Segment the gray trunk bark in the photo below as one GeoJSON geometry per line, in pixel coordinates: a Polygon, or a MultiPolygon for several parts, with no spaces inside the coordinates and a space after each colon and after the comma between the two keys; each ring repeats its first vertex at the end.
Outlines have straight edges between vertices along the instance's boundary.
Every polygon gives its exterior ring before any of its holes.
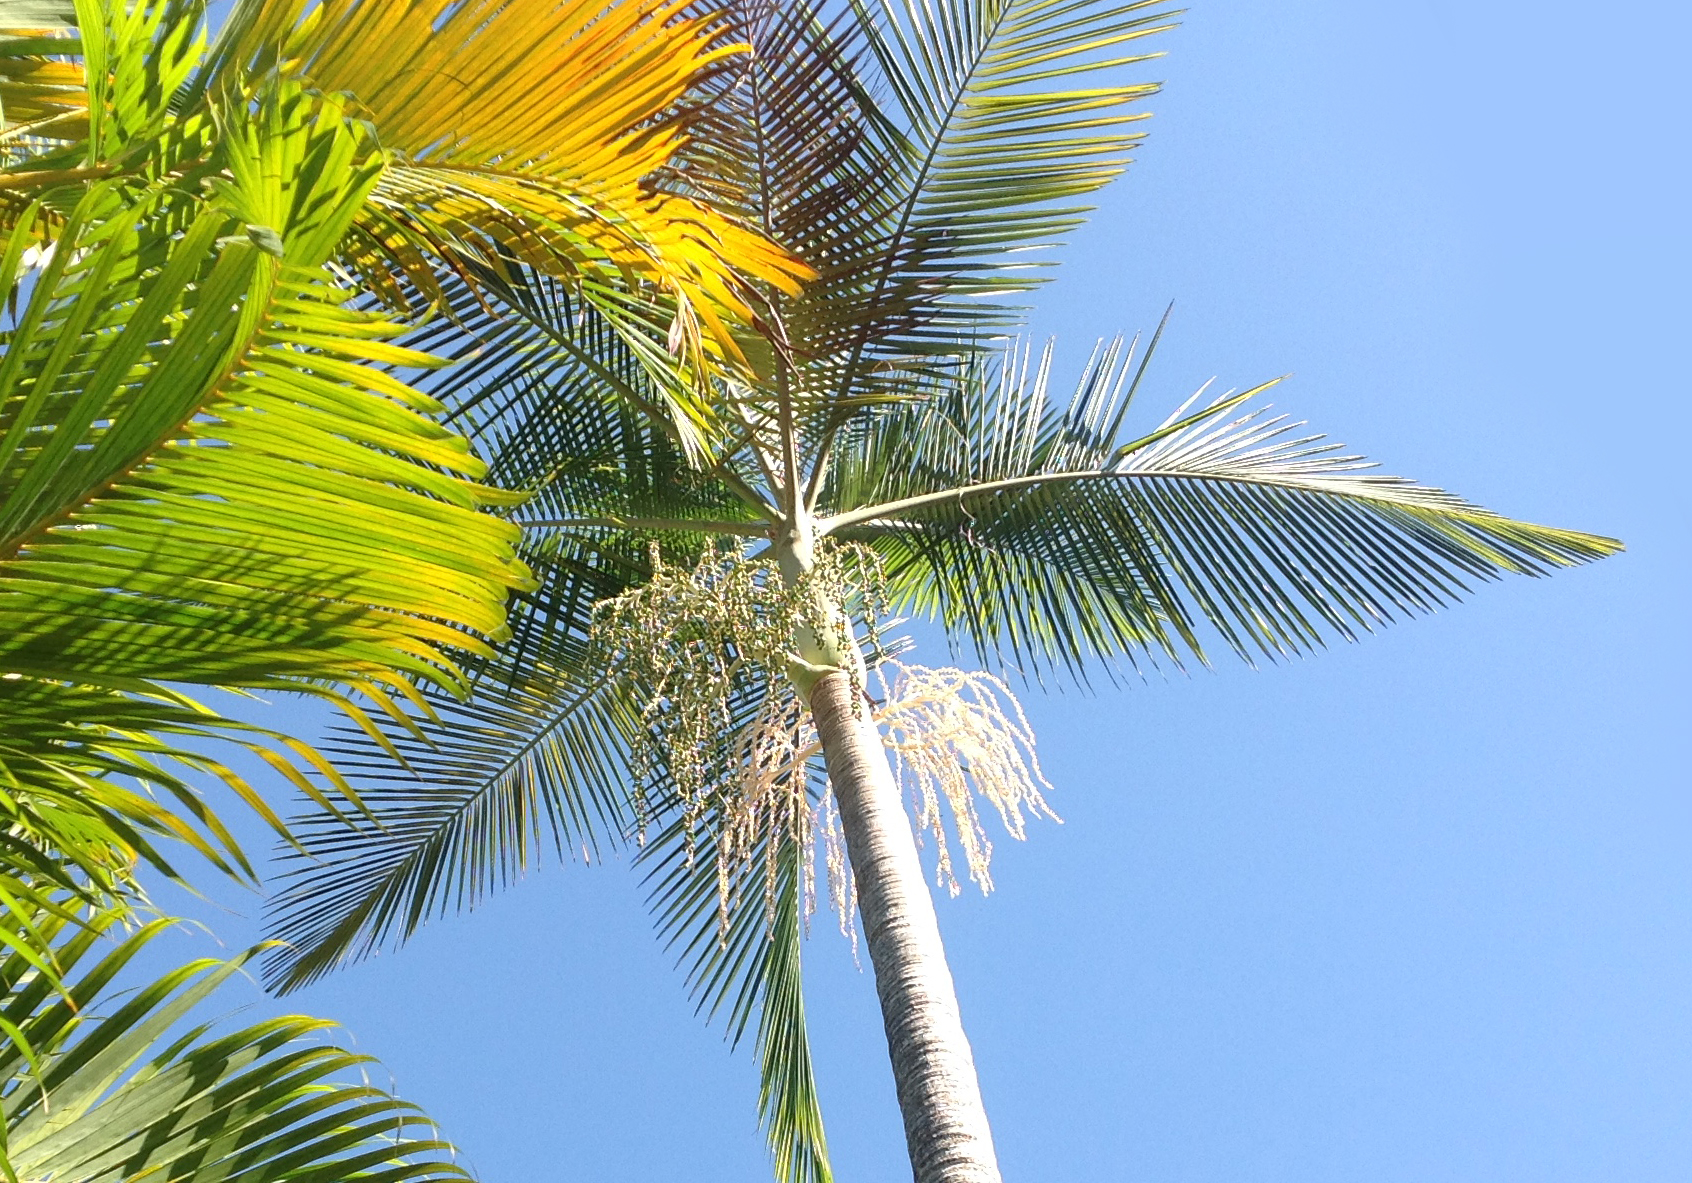
{"type": "Polygon", "coordinates": [[[808,695],[838,805],[884,1023],[915,1183],[1001,1183],[993,1144],[932,901],[918,858],[914,835],[877,730],[855,700],[850,676],[842,670],[821,677],[808,695]]]}

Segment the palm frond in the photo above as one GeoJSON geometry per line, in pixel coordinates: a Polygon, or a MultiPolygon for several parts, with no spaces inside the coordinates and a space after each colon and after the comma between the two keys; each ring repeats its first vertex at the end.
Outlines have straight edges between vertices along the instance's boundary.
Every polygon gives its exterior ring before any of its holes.
{"type": "Polygon", "coordinates": [[[0,1015],[13,1037],[0,1044],[0,1106],[5,1119],[4,1159],[13,1177],[113,1183],[140,1178],[226,1180],[230,1183],[288,1180],[468,1180],[425,1115],[367,1082],[369,1059],[317,1041],[328,1024],[301,1016],[287,1016],[219,1035],[199,1016],[208,997],[251,957],[189,963],[126,995],[117,991],[122,972],[170,923],[161,920],[124,935],[115,915],[90,915],[77,925],[49,914],[37,914],[33,927],[51,941],[59,982],[15,952],[0,960],[0,1015]],[[178,1026],[186,1021],[199,1023],[184,1037],[178,1026]]]}
{"type": "Polygon", "coordinates": [[[9,167],[37,154],[39,143],[77,142],[87,133],[87,95],[80,68],[69,58],[79,47],[68,33],[75,23],[71,3],[8,1],[0,5],[0,161],[9,167]]]}
{"type": "MultiPolygon", "coordinates": [[[[556,530],[547,560],[534,559],[544,584],[513,613],[516,635],[493,661],[475,663],[475,694],[462,704],[435,700],[440,715],[412,738],[389,728],[389,740],[406,762],[403,771],[366,735],[348,732],[326,748],[356,788],[367,814],[334,816],[320,809],[289,823],[300,844],[271,907],[272,932],[287,942],[266,960],[267,982],[288,991],[381,946],[397,946],[432,917],[473,906],[549,853],[559,858],[578,847],[587,855],[641,831],[661,930],[690,964],[689,981],[704,1010],[725,1013],[736,1043],[754,1021],[763,1083],[760,1108],[782,1178],[798,1182],[831,1178],[805,1032],[798,950],[802,921],[797,848],[782,851],[775,881],[765,884],[763,848],[749,856],[746,883],[721,930],[713,832],[708,822],[689,851],[679,806],[661,779],[637,805],[629,753],[641,719],[635,689],[606,669],[587,641],[588,615],[595,600],[651,577],[642,551],[649,531],[556,530]]],[[[735,717],[749,722],[760,701],[750,685],[735,700],[735,717]]],[[[726,735],[719,756],[726,776],[734,742],[726,735]]]]}
{"type": "Polygon", "coordinates": [[[728,8],[738,31],[754,45],[754,57],[740,75],[718,79],[718,110],[702,113],[696,172],[713,171],[746,193],[742,210],[817,269],[818,277],[796,297],[774,299],[768,321],[787,370],[783,397],[821,417],[807,429],[825,435],[857,405],[910,394],[911,374],[945,361],[1016,320],[1017,311],[996,297],[1025,291],[1042,281],[1041,252],[1078,223],[1084,208],[1075,203],[1119,173],[1140,133],[1129,105],[1155,91],[1155,85],[1117,81],[1122,69],[1147,60],[1134,46],[1170,25],[1170,12],[1153,3],[1098,4],[1059,0],[886,0],[843,7],[745,0],[728,8]]]}
{"type": "MultiPolygon", "coordinates": [[[[897,150],[898,135],[873,102],[860,71],[870,56],[863,26],[850,14],[805,1],[742,0],[724,7],[736,33],[754,46],[750,59],[732,61],[710,75],[699,101],[683,116],[695,133],[661,181],[708,194],[798,251],[820,274],[794,308],[779,300],[782,321],[794,321],[802,308],[819,319],[807,332],[778,328],[778,346],[791,342],[806,360],[834,356],[851,345],[853,314],[863,318],[863,274],[897,246],[887,240],[898,192],[886,174],[889,157],[897,150]]],[[[897,317],[891,299],[881,314],[891,322],[897,317]]]]}
{"type": "MultiPolygon", "coordinates": [[[[794,294],[812,272],[769,239],[705,203],[649,182],[682,145],[685,134],[666,117],[712,65],[745,49],[726,40],[720,21],[674,0],[623,0],[610,4],[549,0],[448,0],[400,6],[363,0],[244,0],[236,5],[210,53],[204,53],[203,8],[193,0],[76,0],[76,37],[12,41],[15,100],[30,147],[0,181],[0,224],[17,219],[21,197],[63,198],[99,177],[199,179],[216,153],[217,113],[282,81],[352,98],[381,143],[385,162],[338,246],[340,255],[391,307],[412,314],[446,301],[441,264],[454,285],[468,282],[480,266],[517,261],[568,282],[636,344],[654,373],[675,373],[681,352],[690,381],[745,363],[741,348],[760,287],[794,294]]],[[[669,385],[670,410],[693,452],[706,454],[717,427],[710,407],[683,383],[669,385]]]]}
{"type": "Polygon", "coordinates": [[[883,410],[843,439],[825,498],[825,531],[865,541],[886,555],[896,604],[933,616],[986,653],[1036,672],[1054,662],[1078,673],[1091,657],[1202,654],[1199,625],[1207,622],[1241,657],[1291,655],[1321,645],[1328,633],[1350,639],[1396,619],[1453,603],[1476,582],[1508,573],[1536,574],[1596,559],[1621,548],[1614,540],[1510,520],[1439,489],[1374,472],[1372,464],[1253,400],[1265,387],[1179,408],[1152,433],[1125,442],[1119,434],[1131,392],[1129,360],[1117,344],[1096,353],[1067,409],[1054,405],[1048,394],[1049,354],[1036,365],[1023,350],[994,365],[978,364],[921,403],[883,410]]]}
{"type": "MultiPolygon", "coordinates": [[[[1,763],[20,804],[62,827],[56,839],[35,830],[43,855],[76,847],[85,828],[118,827],[114,849],[169,867],[148,838],[179,838],[227,869],[252,874],[219,821],[168,766],[221,778],[280,830],[281,822],[241,779],[190,743],[216,734],[248,745],[326,806],[308,773],[345,785],[311,750],[200,711],[159,682],[291,689],[327,697],[363,717],[344,692],[361,689],[386,710],[421,684],[456,692],[464,685],[454,654],[481,650],[504,629],[506,596],[530,579],[516,554],[519,530],[483,511],[512,499],[474,481],[483,469],[464,439],[429,418],[439,404],[390,375],[389,366],[435,364],[391,342],[402,330],[387,318],[347,307],[353,295],[324,267],[380,169],[382,160],[340,103],[282,83],[224,109],[209,195],[116,179],[75,187],[44,258],[36,248],[50,203],[33,203],[0,249],[0,283],[12,311],[0,325],[0,656],[4,695],[19,712],[1,763]],[[117,786],[130,775],[164,790],[169,810],[117,786]]],[[[127,47],[105,57],[129,59],[132,42],[84,21],[84,41],[127,47]]],[[[111,67],[105,83],[135,82],[129,65],[111,67]]]]}
{"type": "Polygon", "coordinates": [[[325,91],[355,95],[395,158],[357,224],[360,232],[430,296],[440,296],[427,261],[516,258],[546,273],[576,277],[584,297],[642,315],[658,314],[631,297],[630,278],[651,283],[670,301],[666,316],[684,337],[701,331],[708,346],[738,361],[738,346],[729,322],[749,319],[749,280],[792,292],[810,272],[773,244],[707,206],[644,184],[676,152],[681,136],[661,118],[715,62],[745,49],[724,40],[717,20],[686,15],[679,0],[566,0],[437,0],[400,7],[366,0],[249,0],[238,6],[214,53],[203,87],[233,73],[249,74],[279,65],[325,91]]]}
{"type": "MultiPolygon", "coordinates": [[[[759,1111],[774,1158],[776,1177],[784,1183],[831,1183],[832,1174],[810,1046],[803,994],[801,955],[804,901],[800,897],[798,868],[779,867],[774,920],[765,939],[766,949],[755,976],[761,987],[757,1039],[760,1068],[759,1111]]],[[[789,841],[781,853],[781,863],[796,862],[803,854],[789,841]]]]}
{"type": "Polygon", "coordinates": [[[447,421],[472,436],[490,463],[488,482],[529,495],[522,520],[603,514],[757,519],[749,503],[690,465],[687,442],[676,429],[667,408],[681,395],[659,367],[601,309],[577,299],[565,284],[530,270],[479,268],[472,288],[458,288],[444,318],[415,335],[407,344],[450,360],[450,366],[416,381],[447,408],[447,421]]]}
{"type": "Polygon", "coordinates": [[[526,494],[520,517],[573,524],[531,527],[522,552],[537,581],[511,601],[509,637],[494,655],[468,655],[463,664],[474,695],[461,704],[438,692],[428,696],[432,716],[373,735],[348,731],[329,747],[369,813],[340,817],[320,807],[291,823],[300,844],[271,909],[273,932],[289,944],[267,958],[267,981],[289,990],[379,947],[400,945],[428,918],[473,905],[545,856],[614,846],[635,828],[627,751],[639,714],[627,685],[613,678],[588,641],[594,605],[651,577],[649,545],[658,540],[671,562],[695,560],[708,535],[687,529],[689,517],[732,513],[738,504],[690,471],[663,424],[632,409],[622,392],[651,390],[623,341],[557,283],[534,278],[515,288],[491,276],[487,285],[502,301],[491,307],[463,294],[452,321],[419,334],[411,343],[457,359],[456,365],[418,380],[450,401],[450,415],[473,427],[490,459],[489,480],[526,494]],[[663,533],[639,525],[652,513],[674,519],[663,533]]]}
{"type": "MultiPolygon", "coordinates": [[[[506,591],[528,579],[515,554],[517,529],[477,510],[505,499],[471,480],[483,470],[462,440],[426,417],[435,403],[377,367],[430,360],[386,342],[398,329],[381,318],[345,308],[349,296],[321,267],[373,174],[357,167],[350,126],[295,89],[259,110],[273,124],[246,145],[232,135],[222,202],[194,214],[176,238],[153,203],[130,207],[118,190],[97,187],[77,205],[14,324],[0,338],[0,667],[20,674],[112,686],[152,679],[231,685],[294,685],[326,677],[365,687],[393,681],[393,669],[425,682],[457,684],[448,648],[471,649],[502,630],[506,591]],[[316,171],[282,179],[259,163],[279,139],[316,171]]],[[[11,277],[29,235],[19,230],[5,253],[11,277]]]]}
{"type": "Polygon", "coordinates": [[[272,932],[283,942],[265,958],[267,985],[284,993],[384,947],[397,947],[434,917],[470,909],[532,868],[548,852],[560,859],[618,844],[634,825],[628,797],[627,737],[639,719],[625,687],[590,667],[582,640],[566,635],[527,646],[520,668],[485,669],[473,699],[444,704],[408,732],[392,727],[380,746],[362,732],[348,731],[325,749],[357,788],[363,811],[338,815],[321,808],[291,822],[298,846],[287,850],[269,910],[272,932]]]}
{"type": "Polygon", "coordinates": [[[180,878],[159,840],[181,844],[226,873],[256,884],[257,874],[194,782],[208,780],[222,785],[286,838],[286,828],[259,792],[216,752],[232,747],[257,757],[327,805],[310,776],[317,772],[340,784],[340,777],[309,747],[272,731],[218,715],[174,690],[133,693],[32,678],[0,678],[0,706],[8,725],[0,741],[0,810],[5,832],[0,839],[0,879],[15,885],[28,877],[92,898],[125,895],[134,864],[141,860],[166,877],[180,878]]]}
{"type": "Polygon", "coordinates": [[[1157,56],[1136,50],[1142,40],[1170,28],[1174,13],[1154,0],[1102,5],[1075,0],[855,0],[890,101],[882,104],[903,134],[903,151],[891,162],[898,194],[894,249],[873,283],[869,303],[902,286],[929,287],[934,311],[911,336],[875,346],[917,352],[937,345],[949,353],[960,337],[1002,321],[1005,313],[980,299],[1028,289],[1041,280],[1024,250],[1048,247],[1081,220],[1074,202],[1121,173],[1133,144],[1143,137],[1129,104],[1155,93],[1156,84],[1114,82],[1114,72],[1157,56]]]}
{"type": "MultiPolygon", "coordinates": [[[[641,716],[632,687],[611,671],[589,639],[593,606],[650,578],[649,532],[607,527],[538,530],[526,553],[540,583],[513,602],[511,635],[494,656],[466,661],[473,693],[461,703],[437,692],[429,696],[430,716],[372,734],[348,728],[325,747],[364,808],[357,814],[318,807],[289,821],[297,847],[287,850],[270,911],[273,934],[287,943],[266,958],[267,983],[288,991],[382,947],[398,947],[431,918],[471,908],[546,857],[585,856],[620,845],[638,826],[629,753],[641,716]]],[[[704,538],[685,533],[665,539],[665,548],[692,559],[704,538]]]]}
{"type": "Polygon", "coordinates": [[[731,1044],[738,1044],[756,1018],[755,1041],[760,1076],[759,1109],[780,1183],[826,1183],[833,1178],[812,1061],[802,987],[801,945],[808,906],[802,887],[802,859],[809,857],[791,834],[766,834],[744,862],[742,879],[731,887],[726,911],[717,869],[715,829],[710,820],[695,828],[678,818],[651,837],[641,856],[648,869],[649,903],[658,915],[660,932],[677,956],[700,1012],[711,1018],[722,1015],[731,1044]],[[774,844],[773,880],[765,872],[774,844]]]}

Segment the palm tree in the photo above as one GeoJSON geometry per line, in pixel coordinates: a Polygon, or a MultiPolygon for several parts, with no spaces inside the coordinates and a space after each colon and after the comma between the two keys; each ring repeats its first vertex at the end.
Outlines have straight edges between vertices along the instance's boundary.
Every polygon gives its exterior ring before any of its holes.
{"type": "MultiPolygon", "coordinates": [[[[756,1023],[764,1117],[781,1179],[831,1178],[806,1043],[799,965],[815,810],[836,811],[882,1011],[914,1175],[920,1183],[998,1180],[992,1140],[913,832],[881,732],[898,701],[872,709],[870,671],[899,649],[881,628],[898,613],[930,618],[988,663],[1033,676],[1084,676],[1103,661],[1181,663],[1219,645],[1244,656],[1297,654],[1454,601],[1481,580],[1584,563],[1619,549],[1610,539],[1506,519],[1441,490],[1387,475],[1265,408],[1262,387],[1189,402],[1160,421],[1129,429],[1157,335],[1141,350],[1101,346],[1069,399],[1052,394],[1050,355],[1003,342],[1019,313],[999,300],[1040,282],[1039,250],[1077,223],[1077,200],[1119,174],[1138,135],[1134,104],[1156,88],[1116,80],[1172,17],[1149,0],[863,0],[848,7],[747,1],[729,7],[755,54],[687,116],[698,130],[674,180],[737,209],[819,272],[799,295],[766,291],[745,373],[714,381],[704,417],[680,423],[625,334],[544,276],[509,268],[480,278],[489,309],[461,301],[453,321],[419,342],[462,363],[429,386],[491,457],[490,481],[528,496],[514,514],[539,585],[516,598],[512,639],[472,666],[477,696],[392,741],[406,766],[350,731],[335,747],[372,812],[366,817],[307,816],[298,829],[305,853],[284,878],[270,982],[291,989],[505,883],[540,855],[640,838],[661,926],[680,951],[703,1008],[725,1010],[735,1039],[756,1023]]],[[[1037,769],[973,762],[963,778],[1008,812],[1037,801],[1037,769]]],[[[954,793],[956,835],[969,846],[974,807],[954,793]]],[[[1021,733],[977,711],[1002,754],[1021,733]]]]}
{"type": "Polygon", "coordinates": [[[440,363],[392,340],[466,286],[476,268],[506,259],[554,279],[635,342],[666,341],[642,356],[680,425],[696,413],[673,377],[744,365],[731,325],[744,316],[747,276],[793,288],[806,269],[730,219],[643,180],[677,150],[677,132],[654,118],[736,46],[661,0],[562,7],[548,0],[408,5],[247,0],[208,46],[199,4],[173,0],[0,3],[0,678],[0,943],[6,950],[0,1080],[10,1138],[8,1177],[302,1177],[351,1178],[382,1162],[393,1179],[460,1174],[404,1131],[416,1121],[390,1100],[322,1102],[318,1081],[356,1060],[279,1051],[310,1025],[295,1019],[204,1045],[155,1042],[203,991],[181,970],[98,1024],[83,1010],[153,930],[131,937],[80,985],[67,977],[95,939],[136,918],[136,861],[173,876],[173,841],[248,880],[255,874],[194,781],[219,779],[287,835],[266,801],[205,745],[218,740],[251,748],[326,808],[357,808],[344,779],[305,744],[219,715],[186,696],[182,685],[317,694],[375,733],[370,710],[396,718],[421,685],[450,696],[466,687],[460,654],[491,656],[512,590],[531,585],[515,526],[485,511],[514,499],[480,480],[486,468],[407,375],[440,363]],[[516,75],[538,107],[514,112],[503,83],[516,75]],[[152,1050],[163,1058],[121,1081],[152,1050]]]}

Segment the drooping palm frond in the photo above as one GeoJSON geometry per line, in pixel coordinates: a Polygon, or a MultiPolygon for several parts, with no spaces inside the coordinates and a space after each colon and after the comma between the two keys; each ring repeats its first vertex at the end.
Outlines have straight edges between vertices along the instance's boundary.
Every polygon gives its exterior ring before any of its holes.
{"type": "MultiPolygon", "coordinates": [[[[737,862],[731,882],[724,884],[717,855],[725,811],[734,808],[730,799],[696,819],[684,818],[678,802],[666,799],[660,784],[653,806],[658,819],[671,819],[654,829],[642,851],[651,908],[702,1015],[723,1018],[730,1045],[737,1045],[756,1019],[755,1046],[760,1072],[759,1111],[773,1157],[776,1178],[784,1183],[828,1183],[833,1178],[810,1047],[802,984],[802,944],[811,902],[807,897],[812,854],[793,831],[763,831],[737,862]]],[[[716,752],[725,786],[735,783],[736,736],[753,725],[763,705],[762,687],[747,683],[731,699],[732,720],[716,752]]],[[[820,771],[808,766],[802,770],[807,801],[821,790],[820,771]]]]}
{"type": "MultiPolygon", "coordinates": [[[[410,768],[399,771],[366,736],[351,733],[326,748],[356,787],[369,813],[338,818],[319,810],[292,823],[303,853],[292,857],[271,905],[272,931],[288,943],[268,955],[265,978],[273,988],[288,991],[379,947],[400,944],[423,923],[450,910],[464,910],[522,873],[542,854],[621,843],[644,823],[651,827],[643,852],[661,929],[689,966],[689,984],[708,1016],[723,1016],[736,1044],[754,1019],[762,1082],[760,1108],[780,1178],[798,1183],[825,1183],[831,1176],[806,1032],[799,949],[804,915],[796,843],[782,848],[772,895],[767,899],[763,847],[749,855],[725,925],[722,920],[712,823],[708,818],[686,853],[676,805],[657,791],[638,811],[632,802],[629,739],[639,725],[639,705],[629,686],[601,672],[599,683],[584,685],[585,671],[596,668],[577,639],[565,636],[554,655],[541,644],[508,667],[486,666],[472,701],[440,705],[440,722],[422,724],[423,740],[392,736],[410,768]]],[[[755,695],[740,699],[736,717],[757,713],[755,695]]]]}
{"type": "MultiPolygon", "coordinates": [[[[406,940],[422,924],[449,911],[472,909],[486,894],[519,876],[549,849],[555,857],[621,843],[644,828],[643,853],[661,928],[689,966],[688,983],[708,1016],[724,1016],[736,1044],[755,1018],[762,1086],[760,1108],[780,1177],[798,1183],[822,1183],[831,1177],[806,1032],[799,949],[804,912],[796,842],[782,847],[775,880],[766,884],[764,845],[748,855],[724,922],[712,817],[688,840],[677,803],[655,786],[638,805],[632,798],[631,739],[641,725],[639,698],[585,642],[590,597],[577,601],[575,621],[535,629],[526,645],[510,642],[499,660],[478,664],[475,696],[464,704],[439,703],[439,721],[421,723],[421,738],[389,733],[408,766],[400,770],[367,735],[349,732],[326,749],[357,788],[367,815],[311,813],[291,823],[301,850],[291,856],[271,905],[272,932],[286,942],[267,958],[266,979],[273,988],[290,991],[347,962],[406,940]]],[[[544,587],[516,616],[519,634],[550,601],[544,587]]],[[[749,723],[761,699],[749,686],[736,700],[735,717],[749,723]]],[[[615,575],[638,584],[634,556],[625,556],[615,575]]],[[[727,777],[735,740],[728,734],[719,754],[727,777]]],[[[570,579],[577,592],[593,583],[570,579]]]]}
{"type": "Polygon", "coordinates": [[[620,843],[634,824],[628,794],[627,738],[639,717],[625,686],[605,676],[584,681],[579,639],[568,637],[527,649],[519,681],[489,676],[470,704],[444,704],[411,735],[393,729],[389,743],[405,761],[402,767],[363,733],[350,732],[325,747],[357,789],[365,810],[339,817],[321,809],[294,821],[292,831],[300,846],[287,854],[270,906],[271,931],[284,942],[265,958],[268,986],[285,993],[381,948],[400,945],[432,918],[469,909],[525,873],[549,852],[559,859],[620,843]]]}
{"type": "Polygon", "coordinates": [[[774,900],[766,906],[762,869],[754,868],[736,900],[726,926],[720,922],[718,888],[709,838],[700,839],[689,867],[680,842],[662,837],[652,845],[652,902],[672,949],[676,949],[702,1013],[723,1015],[731,1042],[738,1043],[755,1018],[755,1046],[760,1072],[759,1111],[774,1160],[775,1176],[784,1183],[826,1183],[833,1178],[810,1048],[802,984],[802,946],[805,903],[799,891],[799,847],[789,839],[778,854],[774,900]]]}
{"type": "Polygon", "coordinates": [[[749,967],[748,979],[759,987],[757,1049],[760,1065],[759,1111],[773,1155],[776,1177],[787,1183],[830,1183],[833,1177],[811,1052],[803,993],[802,950],[804,902],[800,897],[797,871],[784,866],[802,856],[791,842],[784,847],[773,921],[766,917],[766,933],[759,963],[749,967]]]}
{"type": "Polygon", "coordinates": [[[1127,441],[1120,432],[1132,390],[1130,361],[1117,344],[1097,352],[1067,408],[1055,405],[1048,390],[1049,353],[1033,366],[1025,349],[994,364],[976,364],[922,402],[882,410],[843,437],[823,503],[822,530],[877,547],[887,558],[896,604],[937,618],[984,653],[1035,672],[1054,661],[1076,671],[1093,658],[1202,651],[1199,624],[1206,623],[1242,656],[1294,654],[1321,645],[1327,632],[1349,639],[1393,620],[1453,603],[1475,582],[1509,572],[1532,574],[1593,560],[1620,549],[1612,539],[1513,521],[1436,488],[1373,472],[1373,465],[1252,400],[1267,386],[1179,408],[1152,433],[1127,441]]]}
{"type": "Polygon", "coordinates": [[[368,1083],[370,1059],[318,1041],[329,1024],[301,1016],[288,1016],[220,1034],[202,1016],[206,1000],[251,957],[190,963],[128,993],[120,991],[123,971],[171,922],[158,921],[126,934],[116,913],[85,915],[77,925],[52,914],[36,913],[32,927],[52,945],[54,976],[13,949],[0,962],[0,1018],[9,1037],[0,1041],[0,1104],[6,1130],[0,1158],[9,1178],[119,1183],[143,1178],[176,1181],[216,1179],[234,1183],[327,1180],[433,1181],[469,1180],[425,1115],[368,1083]],[[185,1036],[179,1028],[184,1021],[199,1023],[185,1036]]]}

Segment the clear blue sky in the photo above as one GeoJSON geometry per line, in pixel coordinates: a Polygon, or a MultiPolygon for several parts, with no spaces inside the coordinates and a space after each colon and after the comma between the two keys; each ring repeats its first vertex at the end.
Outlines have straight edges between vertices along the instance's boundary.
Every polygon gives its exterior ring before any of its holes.
{"type": "MultiPolygon", "coordinates": [[[[1206,673],[1028,701],[1064,826],[1039,825],[1025,845],[999,841],[996,896],[941,903],[941,916],[1007,1179],[1165,1183],[1671,1182],[1692,1178],[1692,870],[1688,762],[1687,300],[1685,7],[1645,2],[1618,15],[1570,2],[1212,0],[1167,38],[1151,141],[1074,243],[1036,318],[1074,365],[1097,337],[1151,325],[1170,298],[1178,305],[1147,403],[1172,404],[1210,375],[1237,387],[1292,370],[1276,401],[1403,474],[1443,485],[1509,514],[1624,537],[1631,551],[1591,569],[1491,586],[1459,609],[1287,667],[1206,673]]],[[[652,933],[635,876],[616,865],[547,869],[483,909],[288,1001],[340,1021],[443,1126],[486,1182],[687,1178],[693,1183],[766,1180],[752,1061],[697,1020],[652,933]]],[[[842,1183],[909,1177],[871,982],[823,915],[807,950],[811,1010],[835,1164],[842,1183]]],[[[253,921],[226,915],[212,921],[232,945],[257,938],[253,921]]]]}

